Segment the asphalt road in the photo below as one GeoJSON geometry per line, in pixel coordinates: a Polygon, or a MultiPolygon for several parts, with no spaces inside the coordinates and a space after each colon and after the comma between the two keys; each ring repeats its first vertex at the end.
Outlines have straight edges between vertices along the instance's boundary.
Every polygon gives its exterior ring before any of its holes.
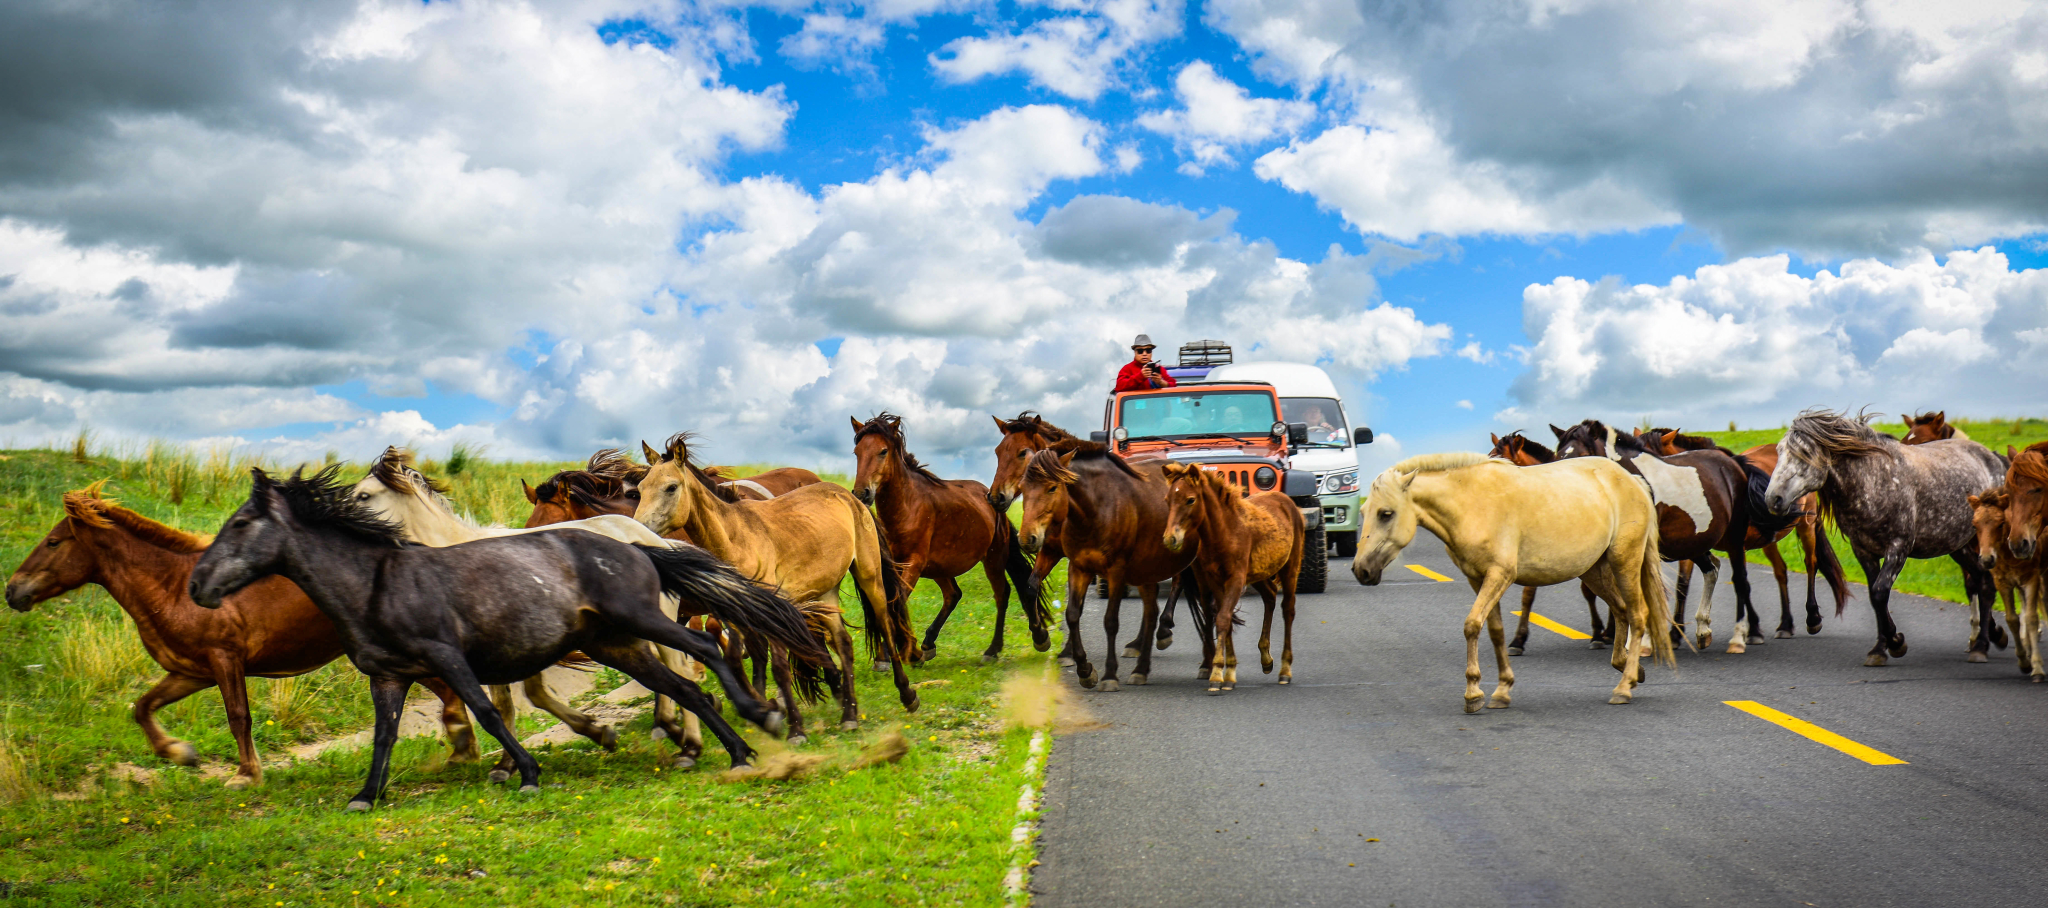
{"type": "MultiPolygon", "coordinates": [[[[1988,664],[1966,664],[1967,616],[1958,605],[1895,595],[1892,609],[1912,649],[1883,668],[1860,665],[1875,636],[1863,590],[1819,635],[1769,641],[1740,655],[1681,651],[1677,672],[1653,666],[1631,705],[1606,704],[1616,676],[1604,650],[1533,627],[1527,656],[1517,657],[1514,706],[1467,715],[1462,710],[1462,618],[1472,597],[1465,582],[1433,582],[1397,565],[1377,589],[1356,586],[1344,564],[1332,564],[1331,593],[1303,597],[1297,623],[1295,684],[1283,688],[1257,670],[1257,609],[1240,635],[1239,688],[1215,697],[1193,676],[1200,657],[1187,635],[1156,659],[1150,685],[1107,694],[1081,690],[1064,671],[1070,691],[1105,727],[1058,737],[1048,766],[1039,861],[1031,882],[1038,906],[1381,905],[1647,905],[1902,906],[2034,904],[2048,894],[2048,689],[2019,675],[2011,650],[1994,650],[1988,664]],[[1756,701],[1906,762],[1875,766],[1726,705],[1727,700],[1756,701]]],[[[1587,621],[1575,587],[1552,587],[1538,596],[1537,612],[1584,631],[1587,621]]],[[[1437,540],[1422,533],[1403,559],[1457,578],[1437,540]]],[[[1090,598],[1083,626],[1093,655],[1101,654],[1100,601],[1090,598]]],[[[1777,594],[1766,570],[1751,569],[1766,615],[1775,615],[1777,594]]],[[[1724,576],[1715,614],[1717,631],[1730,629],[1733,596],[1724,576]]],[[[1481,638],[1487,690],[1492,690],[1492,654],[1481,638]]],[[[1127,604],[1122,634],[1134,633],[1137,609],[1127,604]]]]}

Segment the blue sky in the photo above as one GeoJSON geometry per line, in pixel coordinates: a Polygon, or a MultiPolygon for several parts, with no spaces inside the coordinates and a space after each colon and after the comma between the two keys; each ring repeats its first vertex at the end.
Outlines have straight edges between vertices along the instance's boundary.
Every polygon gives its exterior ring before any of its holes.
{"type": "Polygon", "coordinates": [[[78,431],[260,449],[285,458],[411,443],[433,452],[465,438],[503,456],[570,457],[687,428],[707,434],[719,458],[834,466],[846,458],[845,416],[899,411],[928,460],[969,474],[984,470],[990,414],[1035,409],[1085,428],[1132,332],[1231,340],[1244,356],[1322,362],[1388,440],[1377,456],[1476,445],[1490,432],[1586,418],[1765,425],[1813,404],[2007,415],[2038,410],[2036,354],[2048,343],[2046,13],[2021,2],[1935,9],[1907,2],[1448,4],[1402,14],[1337,0],[800,3],[410,2],[309,4],[294,18],[18,4],[0,19],[0,289],[0,439],[29,444],[78,431]]]}

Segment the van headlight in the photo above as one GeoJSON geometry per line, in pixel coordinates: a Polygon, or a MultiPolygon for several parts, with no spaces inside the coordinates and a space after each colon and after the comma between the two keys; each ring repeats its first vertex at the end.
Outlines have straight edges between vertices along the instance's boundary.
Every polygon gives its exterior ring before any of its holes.
{"type": "Polygon", "coordinates": [[[1324,478],[1322,484],[1323,493],[1328,494],[1353,492],[1358,489],[1358,470],[1352,470],[1327,474],[1324,478]]]}

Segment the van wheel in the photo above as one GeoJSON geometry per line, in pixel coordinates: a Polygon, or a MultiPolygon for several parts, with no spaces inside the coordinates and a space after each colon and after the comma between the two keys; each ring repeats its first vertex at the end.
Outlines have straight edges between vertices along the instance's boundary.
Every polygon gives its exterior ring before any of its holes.
{"type": "Polygon", "coordinates": [[[1340,558],[1351,558],[1356,555],[1358,540],[1358,535],[1355,531],[1329,532],[1328,537],[1334,546],[1336,556],[1340,558]]]}
{"type": "MultiPolygon", "coordinates": [[[[1109,589],[1105,577],[1098,577],[1095,586],[1095,591],[1098,597],[1105,603],[1109,598],[1109,589]]],[[[1128,583],[1122,586],[1123,592],[1119,599],[1129,599],[1134,597],[1135,591],[1128,583]]]]}
{"type": "Polygon", "coordinates": [[[1324,593],[1327,580],[1328,558],[1326,531],[1321,526],[1307,530],[1304,542],[1304,556],[1297,585],[1297,594],[1324,593]]]}

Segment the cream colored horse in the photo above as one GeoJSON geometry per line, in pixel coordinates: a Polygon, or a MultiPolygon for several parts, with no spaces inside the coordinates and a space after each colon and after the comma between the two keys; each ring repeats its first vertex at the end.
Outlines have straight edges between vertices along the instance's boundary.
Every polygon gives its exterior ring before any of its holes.
{"type": "Polygon", "coordinates": [[[1463,627],[1467,645],[1465,712],[1478,712],[1482,697],[1477,637],[1483,621],[1497,657],[1499,682],[1486,707],[1508,708],[1514,679],[1505,647],[1499,599],[1511,585],[1544,586],[1580,579],[1609,604],[1616,624],[1611,662],[1622,674],[1609,703],[1630,703],[1634,686],[1643,680],[1641,639],[1659,662],[1672,665],[1669,612],[1659,571],[1658,522],[1654,504],[1642,484],[1615,462],[1597,458],[1576,458],[1524,468],[1474,452],[1421,455],[1395,465],[1374,480],[1361,508],[1365,523],[1352,573],[1364,585],[1377,585],[1384,570],[1414,538],[1418,524],[1441,539],[1477,594],[1463,627]]]}
{"type": "MultiPolygon", "coordinates": [[[[820,613],[811,604],[824,604],[830,617],[838,615],[840,582],[851,572],[862,604],[869,647],[878,659],[886,658],[905,709],[914,713],[920,702],[904,671],[904,662],[918,653],[907,610],[909,590],[869,509],[844,487],[830,483],[807,484],[767,501],[724,501],[713,491],[715,482],[691,461],[687,434],[677,434],[660,453],[642,443],[650,472],[637,485],[642,499],[634,517],[654,532],[664,534],[678,531],[757,582],[773,586],[810,616],[820,613]]],[[[858,727],[850,647],[842,644],[844,629],[835,621],[820,630],[833,638],[827,648],[840,653],[842,728],[858,727]]],[[[789,717],[791,736],[800,735],[798,715],[792,711],[789,717]]],[[[778,682],[784,669],[777,662],[778,682]]]]}
{"type": "MultiPolygon", "coordinates": [[[[655,546],[672,545],[638,522],[622,515],[608,515],[532,528],[484,527],[458,514],[428,477],[413,467],[409,453],[392,446],[373,464],[369,475],[354,486],[355,498],[403,529],[408,540],[431,547],[444,547],[486,538],[565,529],[580,529],[628,543],[655,546]]],[[[556,698],[540,675],[525,680],[522,690],[534,705],[556,716],[572,729],[609,750],[616,750],[617,732],[556,698]]],[[[665,697],[656,697],[655,725],[681,748],[675,766],[690,769],[702,751],[702,733],[696,715],[683,711],[679,725],[674,704],[665,697]]],[[[655,647],[666,667],[699,684],[706,677],[702,666],[678,651],[655,647]]],[[[515,708],[509,685],[489,686],[494,705],[512,724],[515,708]]],[[[509,754],[492,773],[492,779],[510,771],[509,754]]],[[[663,596],[663,609],[674,618],[678,602],[663,596]]]]}

